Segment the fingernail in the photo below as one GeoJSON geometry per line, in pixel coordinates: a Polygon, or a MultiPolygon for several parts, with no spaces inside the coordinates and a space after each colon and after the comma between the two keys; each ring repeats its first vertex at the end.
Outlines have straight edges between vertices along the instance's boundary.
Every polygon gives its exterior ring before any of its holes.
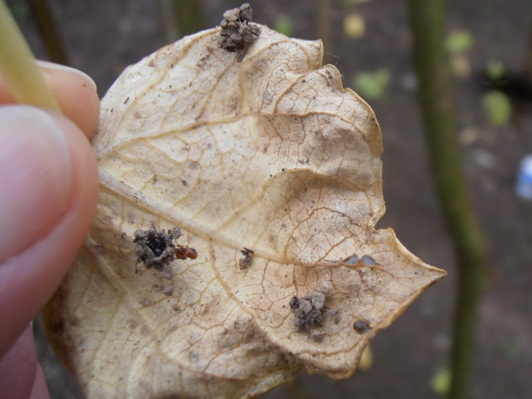
{"type": "Polygon", "coordinates": [[[0,107],[0,180],[1,184],[0,199],[0,262],[16,255],[39,240],[57,224],[61,216],[68,209],[72,188],[72,177],[70,153],[67,138],[56,122],[48,113],[36,108],[18,105],[0,107]]]}
{"type": "Polygon", "coordinates": [[[47,69],[58,70],[74,74],[80,77],[84,80],[97,92],[97,86],[93,79],[88,75],[80,70],[63,65],[49,62],[45,61],[36,60],[37,64],[42,67],[47,69]]]}

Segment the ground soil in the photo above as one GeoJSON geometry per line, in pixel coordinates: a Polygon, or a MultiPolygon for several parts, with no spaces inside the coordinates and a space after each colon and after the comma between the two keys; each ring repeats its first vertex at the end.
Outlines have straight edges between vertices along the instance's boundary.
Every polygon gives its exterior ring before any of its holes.
{"type": "MultiPolygon", "coordinates": [[[[358,6],[357,10],[365,19],[366,35],[357,41],[346,39],[341,30],[345,2],[333,1],[331,45],[326,51],[343,75],[347,87],[356,72],[388,68],[392,78],[385,97],[371,103],[382,128],[385,152],[383,156],[384,196],[388,210],[378,226],[393,228],[404,245],[426,262],[448,270],[449,277],[432,287],[414,303],[394,325],[379,335],[372,344],[375,360],[373,368],[342,381],[333,381],[324,377],[303,375],[292,385],[277,388],[263,397],[268,398],[331,398],[348,397],[382,399],[438,398],[428,383],[437,369],[446,364],[449,350],[456,262],[431,180],[420,117],[415,95],[415,79],[411,59],[411,43],[405,2],[394,0],[373,0],[358,6]]],[[[448,29],[467,29],[475,38],[474,47],[467,55],[472,67],[471,77],[456,80],[456,97],[460,120],[464,170],[470,184],[474,208],[490,242],[489,264],[492,280],[481,306],[477,331],[476,357],[472,379],[471,399],[521,399],[532,397],[532,325],[530,288],[532,284],[532,202],[521,201],[514,193],[514,182],[520,159],[532,150],[532,107],[526,98],[514,98],[515,117],[510,125],[497,129],[489,129],[481,101],[484,88],[478,76],[490,60],[502,60],[512,71],[524,68],[532,22],[532,2],[523,0],[449,0],[448,5],[448,29]]],[[[142,0],[49,0],[72,65],[85,71],[95,79],[101,96],[125,67],[157,49],[168,41],[163,30],[161,2],[142,0]]],[[[289,5],[282,0],[251,1],[256,22],[272,25],[277,15],[284,14],[293,19],[295,36],[307,39],[317,39],[316,18],[316,1],[292,0],[289,5]]],[[[41,344],[41,361],[47,374],[53,398],[82,397],[76,387],[56,364],[47,348],[41,344]]],[[[42,59],[46,56],[29,13],[24,11],[23,2],[13,0],[7,2],[17,8],[18,18],[37,56],[42,59]]],[[[219,24],[223,10],[239,5],[235,0],[204,1],[206,28],[219,24]]]]}

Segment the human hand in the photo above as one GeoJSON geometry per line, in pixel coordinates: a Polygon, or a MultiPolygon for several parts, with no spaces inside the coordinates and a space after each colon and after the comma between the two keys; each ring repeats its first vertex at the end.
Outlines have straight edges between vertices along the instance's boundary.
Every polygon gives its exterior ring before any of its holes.
{"type": "Polygon", "coordinates": [[[14,105],[5,83],[0,77],[0,344],[0,390],[3,398],[49,398],[43,371],[37,363],[35,346],[29,325],[52,295],[65,275],[84,239],[94,215],[97,201],[98,180],[95,156],[88,140],[95,132],[98,119],[99,103],[94,84],[88,77],[63,67],[42,63],[40,68],[63,111],[63,115],[24,105],[14,105]]]}

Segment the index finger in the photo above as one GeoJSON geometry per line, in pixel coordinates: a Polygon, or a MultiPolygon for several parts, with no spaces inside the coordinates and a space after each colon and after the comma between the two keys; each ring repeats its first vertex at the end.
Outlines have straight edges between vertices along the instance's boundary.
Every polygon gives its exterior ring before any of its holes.
{"type": "MultiPolygon", "coordinates": [[[[54,96],[59,104],[64,115],[74,122],[85,134],[90,139],[95,134],[98,123],[99,113],[99,100],[94,81],[87,75],[80,71],[72,68],[47,62],[38,61],[39,66],[44,77],[54,96]]],[[[4,79],[0,75],[0,105],[11,104],[17,103],[10,93],[7,85],[4,79]]]]}

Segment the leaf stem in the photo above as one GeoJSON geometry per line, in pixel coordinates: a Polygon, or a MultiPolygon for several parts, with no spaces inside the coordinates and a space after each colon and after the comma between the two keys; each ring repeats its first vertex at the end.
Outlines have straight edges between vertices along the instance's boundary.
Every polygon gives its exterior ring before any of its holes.
{"type": "Polygon", "coordinates": [[[487,281],[486,262],[487,249],[485,238],[472,209],[466,182],[461,167],[460,148],[457,136],[457,118],[454,106],[450,74],[444,46],[445,30],[445,0],[408,0],[413,42],[414,58],[419,85],[419,97],[426,134],[433,176],[448,228],[453,241],[458,260],[457,295],[455,307],[451,361],[452,378],[448,399],[464,399],[467,395],[472,363],[476,321],[478,305],[487,281]]]}
{"type": "Polygon", "coordinates": [[[4,0],[0,0],[0,36],[2,39],[0,42],[0,74],[5,80],[12,94],[17,102],[50,109],[60,111],[59,106],[45,82],[44,78],[39,70],[29,47],[7,7],[4,0]]]}

